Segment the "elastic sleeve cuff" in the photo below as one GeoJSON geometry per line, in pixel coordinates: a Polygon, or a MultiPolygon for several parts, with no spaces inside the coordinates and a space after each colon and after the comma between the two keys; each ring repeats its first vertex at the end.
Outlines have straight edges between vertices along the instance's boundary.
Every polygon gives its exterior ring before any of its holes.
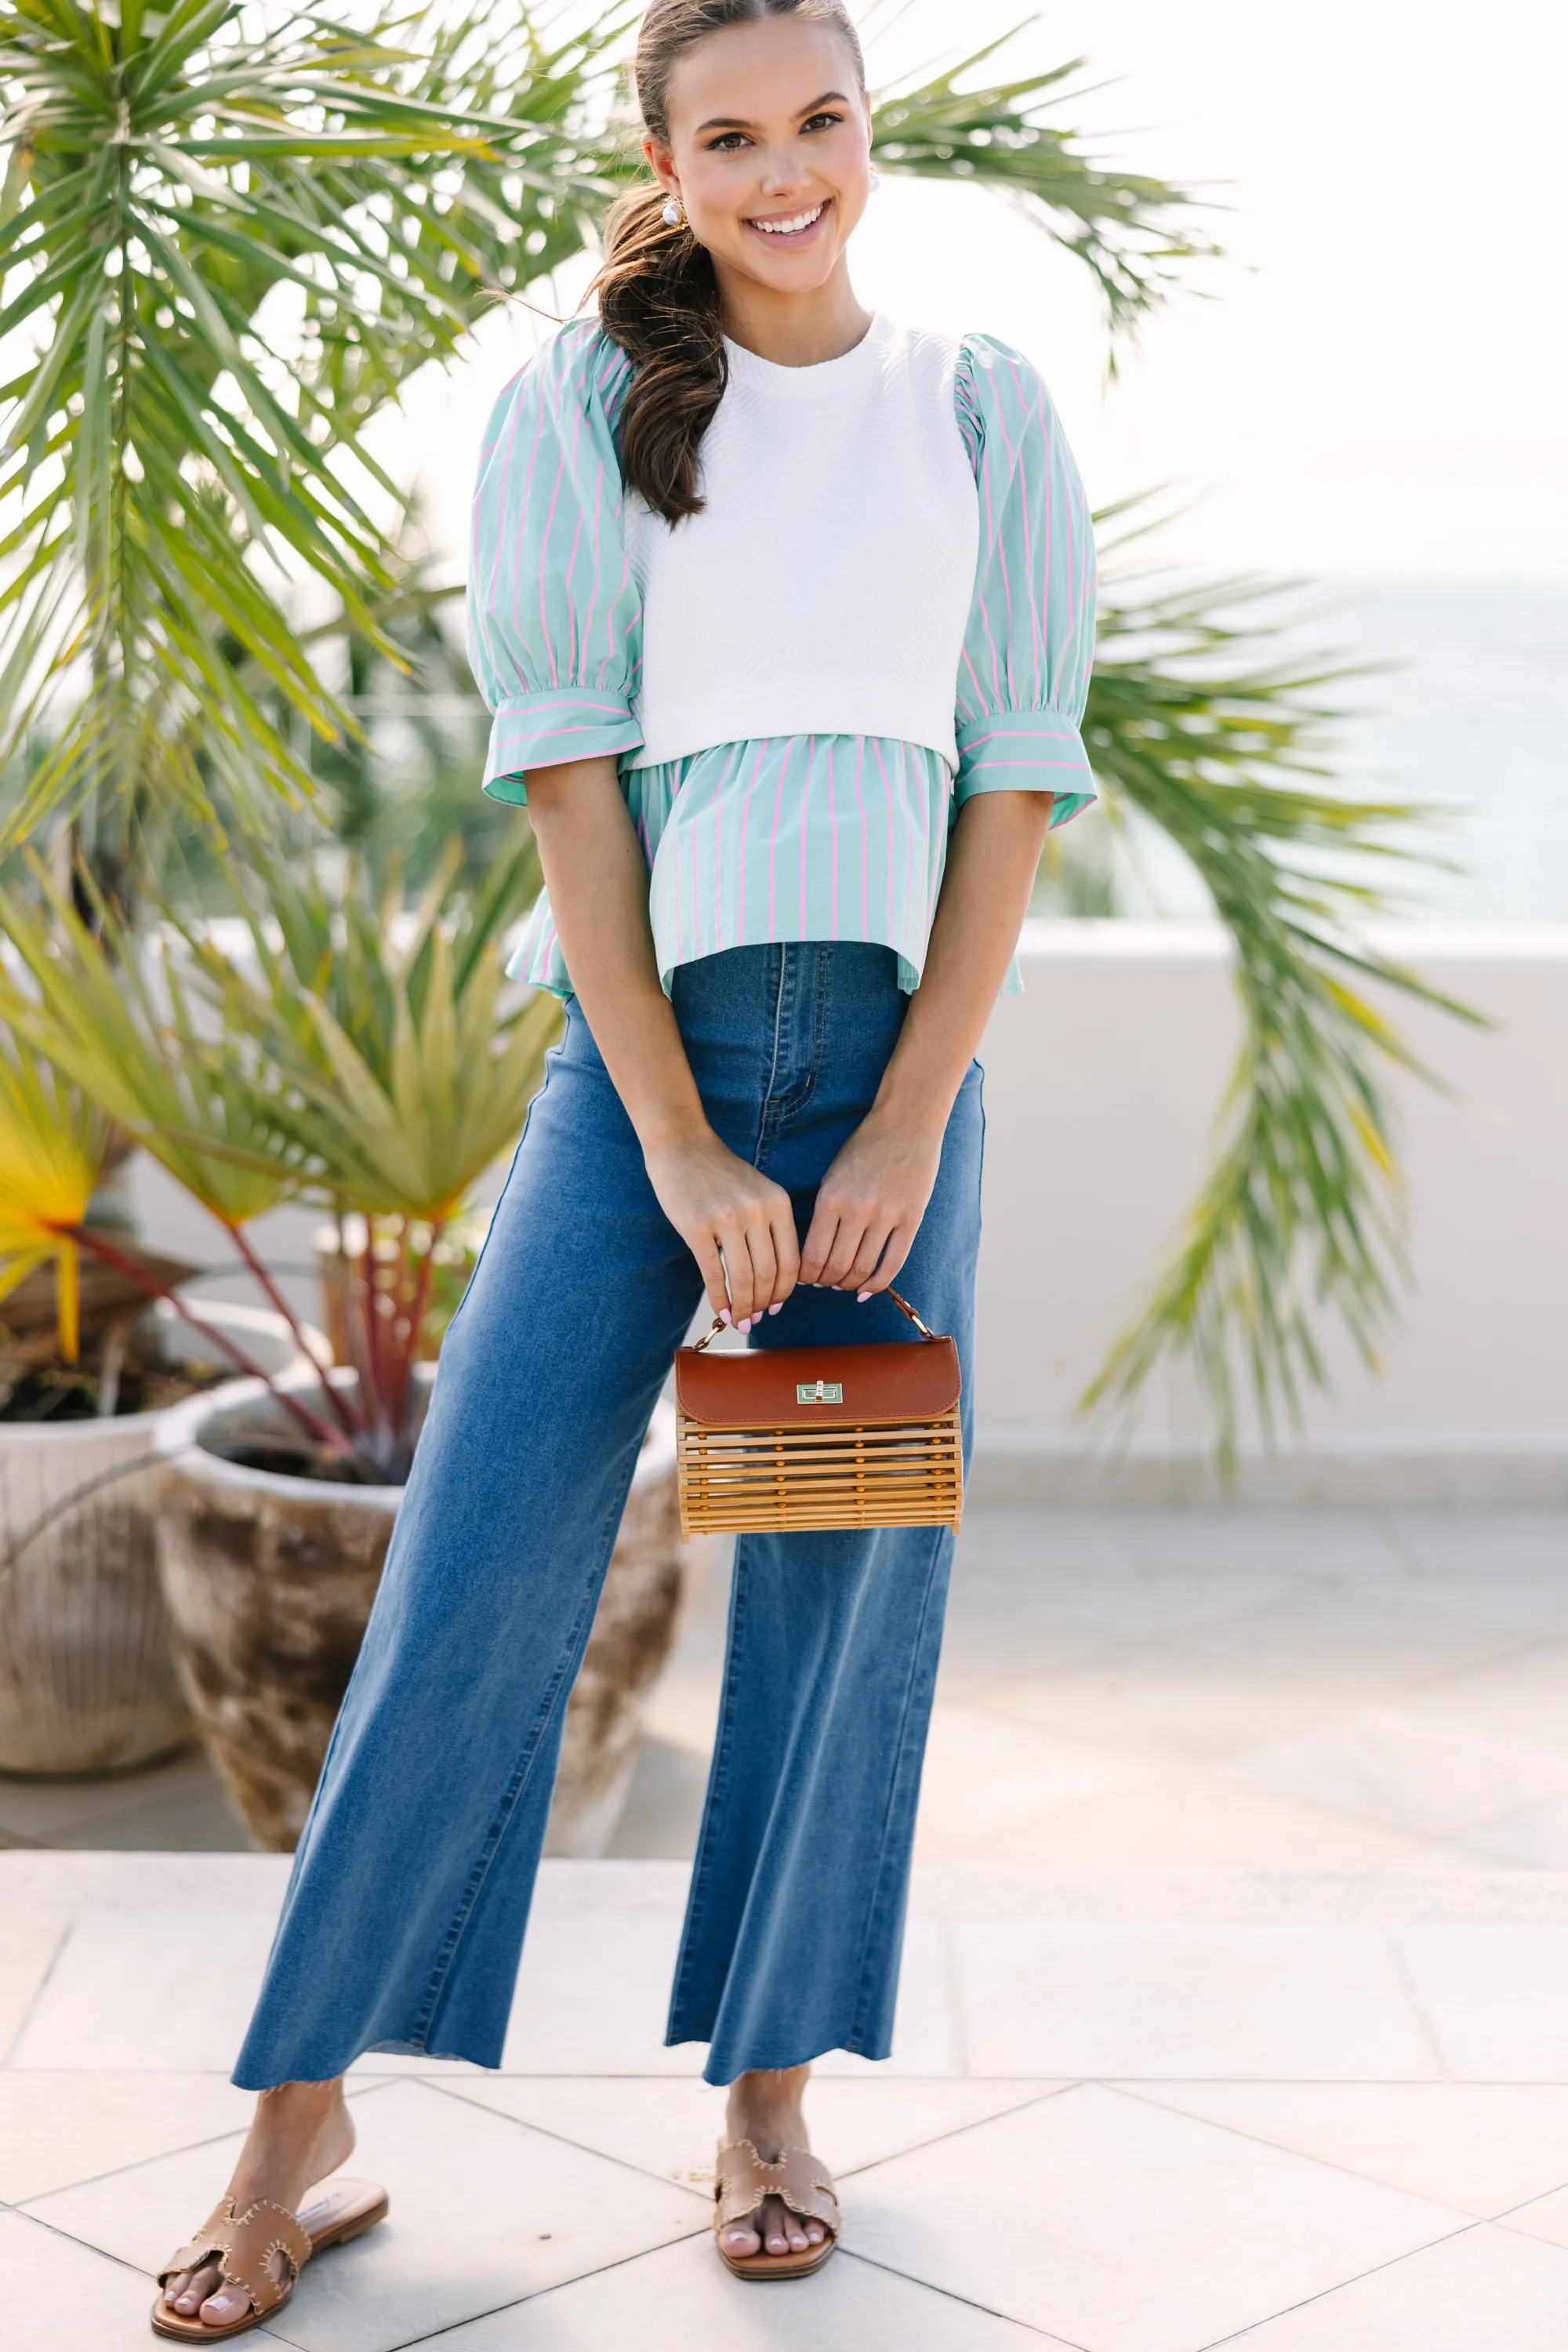
{"type": "Polygon", "coordinates": [[[992,791],[1041,791],[1057,794],[1051,827],[1068,820],[1097,797],[1089,758],[1079,729],[1060,712],[1050,711],[1006,712],[960,722],[957,732],[959,763],[954,788],[955,808],[977,793],[992,791]]]}
{"type": "Polygon", "coordinates": [[[564,686],[526,695],[500,703],[494,711],[483,790],[491,797],[510,803],[526,804],[526,773],[531,769],[599,757],[615,757],[641,746],[644,735],[625,700],[608,690],[564,686]]]}

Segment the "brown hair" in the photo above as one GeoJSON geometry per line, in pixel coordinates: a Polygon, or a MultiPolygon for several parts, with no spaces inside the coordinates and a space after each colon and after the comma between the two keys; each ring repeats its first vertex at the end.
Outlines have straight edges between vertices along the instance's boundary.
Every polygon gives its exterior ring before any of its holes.
{"type": "MultiPolygon", "coordinates": [[[[666,191],[656,182],[620,197],[608,217],[605,260],[595,282],[603,328],[634,363],[619,425],[624,478],[671,523],[701,510],[697,480],[699,446],[726,389],[727,371],[719,288],[710,257],[684,223],[671,227],[662,219],[666,191]]],[[[668,141],[668,99],[672,72],[681,55],[707,36],[732,26],[792,16],[829,26],[846,40],[864,88],[864,65],[858,38],[843,0],[653,0],[640,25],[635,64],[637,91],[645,127],[659,142],[668,141]]]]}

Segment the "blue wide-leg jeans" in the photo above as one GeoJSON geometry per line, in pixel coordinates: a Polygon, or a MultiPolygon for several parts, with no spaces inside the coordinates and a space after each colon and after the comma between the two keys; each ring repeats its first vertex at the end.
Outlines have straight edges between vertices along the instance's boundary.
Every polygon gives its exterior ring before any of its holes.
{"type": "MultiPolygon", "coordinates": [[[[642,1437],[703,1290],[694,1259],[657,1204],[635,1135],[580,1010],[572,1004],[465,1301],[453,1323],[373,1615],[302,1837],[262,1990],[233,2079],[246,2089],[333,2078],[369,2049],[500,2063],[571,1688],[584,1653],[642,1437]]],[[[722,1706],[666,2038],[709,2042],[708,2080],[803,2063],[830,2048],[888,2055],[919,1781],[941,1638],[952,1538],[939,1528],[746,1536],[737,1543],[722,1706]]],[[[680,969],[673,1003],[705,1109],[721,1138],[790,1191],[803,1234],[823,1173],[871,1104],[905,1016],[892,951],[865,943],[808,942],[733,949],[680,969]]],[[[931,1327],[955,1335],[963,1364],[966,1453],[983,1121],[977,1066],[952,1110],[936,1187],[899,1286],[931,1327]]],[[[888,1300],[802,1288],[752,1337],[761,1346],[917,1338],[888,1300]]]]}

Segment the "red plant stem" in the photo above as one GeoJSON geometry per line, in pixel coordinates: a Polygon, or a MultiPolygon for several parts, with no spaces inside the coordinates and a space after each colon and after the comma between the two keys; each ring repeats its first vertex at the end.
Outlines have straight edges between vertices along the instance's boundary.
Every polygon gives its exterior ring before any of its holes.
{"type": "MultiPolygon", "coordinates": [[[[315,1442],[326,1444],[335,1454],[352,1455],[353,1450],[338,1432],[288,1392],[278,1388],[272,1377],[216,1326],[195,1315],[170,1286],[149,1274],[97,1234],[81,1225],[58,1229],[79,1246],[124,1275],[150,1297],[166,1301],[187,1324],[216,1346],[245,1374],[260,1379],[270,1393],[315,1442]]],[[[323,1372],[321,1384],[328,1385],[323,1372]]]]}
{"type": "Polygon", "coordinates": [[[374,1415],[384,1440],[390,1435],[386,1404],[378,1283],[374,1219],[366,1213],[366,1244],[361,1259],[361,1286],[370,1400],[361,1400],[369,1419],[368,1404],[374,1400],[374,1415]]]}
{"type": "MultiPolygon", "coordinates": [[[[242,1227],[231,1223],[226,1229],[253,1278],[288,1325],[300,1353],[310,1361],[315,1360],[294,1311],[249,1243],[242,1227]]],[[[360,1435],[346,1400],[323,1373],[323,1388],[344,1436],[353,1446],[360,1435]]]]}

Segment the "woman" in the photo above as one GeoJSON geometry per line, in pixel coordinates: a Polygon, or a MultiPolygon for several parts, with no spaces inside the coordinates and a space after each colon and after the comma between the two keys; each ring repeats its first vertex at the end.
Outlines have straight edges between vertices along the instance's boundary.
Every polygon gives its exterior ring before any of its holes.
{"type": "MultiPolygon", "coordinates": [[[[875,183],[860,48],[839,0],[654,0],[637,54],[652,185],[625,200],[613,221],[596,319],[568,324],[503,394],[480,464],[470,585],[472,658],[495,714],[488,790],[530,807],[548,887],[514,969],[567,997],[567,1018],[444,1362],[371,1626],[333,1739],[236,2082],[263,2095],[226,2205],[174,2262],[154,2324],[196,2341],[258,2324],[312,2248],[379,2219],[380,2191],[342,2181],[301,2202],[353,2147],[340,2077],[366,2049],[499,2062],[568,1697],[646,1425],[701,1295],[755,1345],[904,1337],[890,1282],[961,1344],[967,1401],[983,1133],[976,1044],[1009,968],[1046,829],[1093,796],[1079,727],[1092,649],[1092,545],[1081,489],[1044,390],[1026,362],[993,341],[906,331],[861,308],[845,253],[875,183]]],[[[920,1768],[939,1649],[952,1537],[924,1528],[743,1538],[737,1548],[724,1698],[667,2037],[710,2043],[707,2079],[731,2085],[715,2223],[722,2258],[746,2277],[799,2276],[832,2252],[838,2208],[801,2117],[809,2061],[830,2048],[888,2054],[920,1768]]]]}

